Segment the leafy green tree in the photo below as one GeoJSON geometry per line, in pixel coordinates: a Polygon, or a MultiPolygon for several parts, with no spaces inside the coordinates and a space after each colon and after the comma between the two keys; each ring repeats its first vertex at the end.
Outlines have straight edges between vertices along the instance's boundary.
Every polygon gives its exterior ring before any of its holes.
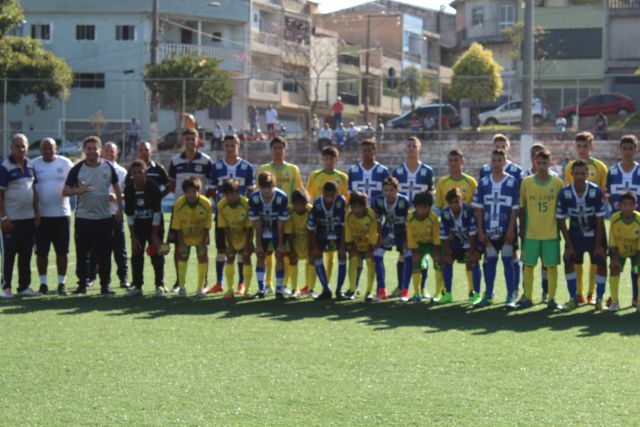
{"type": "Polygon", "coordinates": [[[493,59],[493,54],[489,49],[484,49],[482,45],[474,42],[460,57],[455,63],[453,67],[453,73],[451,86],[449,92],[449,96],[455,100],[467,99],[475,103],[484,100],[494,100],[501,94],[502,90],[503,84],[500,72],[501,68],[499,64],[493,59]]]}
{"type": "Polygon", "coordinates": [[[408,97],[410,101],[412,110],[416,109],[416,101],[423,97],[429,90],[429,80],[419,69],[414,66],[409,66],[403,70],[401,78],[399,79],[398,90],[399,95],[408,97]]]}
{"type": "Polygon", "coordinates": [[[220,70],[219,65],[222,60],[191,54],[167,56],[162,62],[154,66],[147,66],[144,77],[146,86],[151,90],[157,90],[159,104],[164,108],[176,111],[176,129],[180,129],[181,114],[206,109],[212,106],[226,106],[233,96],[232,86],[227,72],[220,70]]]}

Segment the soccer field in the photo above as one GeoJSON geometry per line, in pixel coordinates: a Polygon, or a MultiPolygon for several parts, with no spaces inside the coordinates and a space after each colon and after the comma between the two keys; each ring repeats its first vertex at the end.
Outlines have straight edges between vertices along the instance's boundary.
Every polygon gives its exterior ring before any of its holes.
{"type": "MultiPolygon", "coordinates": [[[[40,297],[0,301],[0,343],[5,359],[0,375],[0,425],[122,425],[126,423],[137,425],[329,425],[452,425],[630,425],[638,422],[637,390],[640,316],[628,307],[631,299],[628,271],[622,275],[621,302],[624,309],[617,313],[594,313],[592,306],[583,306],[570,313],[549,313],[543,304],[522,312],[506,312],[500,304],[474,311],[465,305],[466,279],[460,266],[455,267],[453,304],[438,307],[422,303],[380,302],[317,302],[305,299],[294,302],[224,300],[218,295],[201,300],[153,297],[152,267],[147,259],[145,298],[125,299],[120,289],[116,298],[101,298],[95,285],[87,297],[40,297]]],[[[563,274],[559,276],[559,303],[568,299],[563,274]]],[[[190,264],[188,294],[194,295],[195,263],[190,264]]],[[[395,255],[386,257],[389,277],[395,277],[395,255]]],[[[495,301],[503,302],[504,282],[499,279],[495,301]]],[[[168,261],[166,279],[170,285],[176,276],[172,265],[168,261]]],[[[68,282],[73,290],[75,265],[71,265],[68,282]]],[[[55,268],[50,263],[49,282],[55,284],[55,268]]],[[[538,270],[535,297],[540,298],[538,270]]],[[[429,277],[429,291],[435,284],[429,277]]]]}

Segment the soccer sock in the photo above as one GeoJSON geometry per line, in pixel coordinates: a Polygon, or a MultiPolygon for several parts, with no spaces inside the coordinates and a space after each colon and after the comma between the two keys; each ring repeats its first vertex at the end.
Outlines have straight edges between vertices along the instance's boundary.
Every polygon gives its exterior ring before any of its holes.
{"type": "MultiPolygon", "coordinates": [[[[199,291],[203,288],[204,288],[206,277],[208,263],[207,262],[201,263],[199,262],[197,266],[197,290],[199,291]]],[[[231,267],[233,268],[233,264],[231,267]]]]}
{"type": "Polygon", "coordinates": [[[265,280],[266,286],[272,288],[273,284],[272,278],[273,274],[274,266],[274,255],[272,254],[266,256],[265,265],[265,280]]]}
{"type": "Polygon", "coordinates": [[[376,272],[374,266],[374,262],[372,258],[368,258],[366,259],[367,271],[367,293],[371,293],[372,292],[373,286],[375,279],[375,274],[376,272]]]}
{"type": "Polygon", "coordinates": [[[577,298],[577,287],[576,274],[574,271],[573,273],[569,273],[565,274],[565,275],[567,282],[567,286],[569,294],[571,299],[574,300],[577,298]]]}
{"type": "MultiPolygon", "coordinates": [[[[446,263],[448,264],[444,264],[444,269],[442,274],[444,283],[444,286],[447,293],[451,293],[452,289],[453,269],[453,267],[451,263],[446,263]]],[[[436,295],[440,295],[437,293],[436,291],[436,295]]]]}
{"type": "MultiPolygon", "coordinates": [[[[358,273],[360,259],[358,256],[354,256],[349,259],[348,269],[349,283],[350,284],[349,291],[354,293],[356,289],[356,284],[358,273]]],[[[337,289],[339,293],[341,290],[341,286],[337,289]]]]}
{"type": "MultiPolygon", "coordinates": [[[[479,293],[480,293],[481,289],[480,290],[481,284],[481,272],[479,264],[476,264],[471,266],[472,279],[474,292],[479,293]]],[[[493,297],[490,293],[489,298],[493,297]]]]}
{"type": "Polygon", "coordinates": [[[589,294],[593,295],[595,290],[596,283],[597,265],[593,264],[591,264],[589,270],[589,294]]]}
{"type": "MultiPolygon", "coordinates": [[[[441,268],[435,268],[434,266],[434,274],[436,286],[436,295],[440,295],[442,292],[444,288],[444,283],[443,272],[441,268]]],[[[425,275],[424,280],[426,285],[426,282],[428,270],[429,269],[425,270],[425,275]]],[[[424,285],[423,288],[424,290],[424,285]]]]}
{"type": "MultiPolygon", "coordinates": [[[[519,270],[519,264],[514,264],[511,257],[503,257],[502,261],[504,272],[505,282],[507,289],[508,297],[514,297],[518,289],[518,285],[515,279],[515,270],[519,270]]],[[[497,266],[497,257],[496,259],[496,266],[494,266],[494,270],[497,266]]],[[[494,279],[496,275],[494,271],[494,279]]]]}
{"type": "Polygon", "coordinates": [[[421,287],[422,273],[421,271],[417,271],[412,274],[412,279],[414,295],[421,295],[421,287]]]}
{"type": "Polygon", "coordinates": [[[260,293],[264,293],[265,289],[265,269],[266,268],[257,266],[256,269],[256,276],[258,284],[258,289],[260,293]]]}
{"type": "Polygon", "coordinates": [[[43,285],[48,285],[47,276],[46,274],[42,275],[39,275],[40,280],[40,284],[43,285]]]}
{"type": "Polygon", "coordinates": [[[335,258],[335,251],[329,251],[324,253],[324,262],[326,266],[326,273],[328,278],[331,278],[332,276],[334,266],[335,258]]]}
{"type": "Polygon", "coordinates": [[[546,268],[542,268],[541,271],[541,284],[543,293],[547,293],[549,292],[548,285],[548,275],[547,270],[546,268]]]}
{"type": "Polygon", "coordinates": [[[66,282],[66,275],[58,275],[58,284],[65,284],[66,282]]]}
{"type": "Polygon", "coordinates": [[[466,279],[467,279],[468,290],[467,294],[472,294],[470,293],[474,292],[473,283],[473,275],[471,270],[465,270],[466,279]]]}
{"type": "Polygon", "coordinates": [[[245,281],[245,293],[248,293],[251,284],[253,271],[251,264],[243,264],[243,274],[245,281]]]}
{"type": "Polygon", "coordinates": [[[288,270],[291,287],[294,292],[298,289],[298,268],[297,264],[295,265],[289,265],[288,270]]]}
{"type": "Polygon", "coordinates": [[[521,277],[521,270],[522,266],[519,258],[512,258],[513,278],[514,293],[516,291],[517,291],[520,285],[521,277]]]}
{"type": "Polygon", "coordinates": [[[178,261],[178,285],[183,288],[185,287],[187,268],[187,261],[183,261],[182,260],[178,261]]]}
{"type": "Polygon", "coordinates": [[[221,284],[223,283],[223,279],[224,269],[226,261],[226,256],[222,254],[218,254],[216,257],[216,284],[221,284]]]}
{"type": "Polygon", "coordinates": [[[276,292],[282,292],[283,287],[283,283],[285,272],[284,274],[284,269],[280,270],[276,269],[275,278],[276,276],[276,292]]]}
{"type": "Polygon", "coordinates": [[[330,292],[327,275],[322,259],[320,259],[315,261],[315,268],[317,276],[323,288],[323,292],[330,292]]]}
{"type": "Polygon", "coordinates": [[[234,264],[230,262],[225,265],[225,273],[224,280],[225,278],[225,283],[227,283],[228,291],[232,291],[233,289],[233,285],[235,280],[234,275],[235,277],[235,268],[234,264]]]}
{"type": "Polygon", "coordinates": [[[576,275],[577,292],[577,296],[578,295],[584,296],[584,292],[583,273],[582,264],[574,264],[575,271],[576,275]]]}
{"type": "Polygon", "coordinates": [[[548,292],[549,300],[554,300],[556,295],[557,287],[557,277],[558,277],[557,273],[558,271],[556,266],[547,266],[548,284],[548,292]]]}
{"type": "MultiPolygon", "coordinates": [[[[238,279],[238,283],[245,283],[244,272],[243,262],[242,261],[238,261],[237,264],[238,273],[239,277],[238,279]]],[[[228,284],[230,287],[233,286],[233,282],[229,282],[228,284]]]]}
{"type": "Polygon", "coordinates": [[[289,285],[290,273],[290,260],[288,256],[284,256],[284,271],[283,286],[287,287],[289,285]]]}
{"type": "MultiPolygon", "coordinates": [[[[375,270],[377,281],[377,289],[378,291],[385,288],[385,276],[386,274],[384,266],[384,258],[381,256],[374,257],[375,270]]],[[[397,268],[399,268],[398,265],[397,263],[397,268]]]]}
{"type": "Polygon", "coordinates": [[[619,297],[619,286],[620,276],[611,276],[610,279],[610,290],[611,298],[613,302],[618,301],[619,297]]]}
{"type": "Polygon", "coordinates": [[[405,257],[404,265],[403,280],[401,287],[404,290],[408,290],[409,284],[412,279],[413,273],[413,269],[412,256],[409,256],[405,257]]]}
{"type": "MultiPolygon", "coordinates": [[[[421,275],[420,288],[422,292],[423,294],[426,286],[427,276],[427,269],[421,269],[421,275]]],[[[438,274],[436,271],[436,276],[438,276],[438,274]]]]}
{"type": "Polygon", "coordinates": [[[606,276],[598,275],[596,275],[596,285],[597,283],[596,290],[596,299],[601,301],[603,298],[605,293],[606,285],[606,276]]]}
{"type": "MultiPolygon", "coordinates": [[[[638,273],[633,271],[633,267],[632,266],[631,275],[631,283],[634,284],[638,282],[638,273]]],[[[632,286],[632,296],[633,300],[637,300],[638,298],[638,287],[636,286],[632,286]]]]}
{"type": "Polygon", "coordinates": [[[347,264],[346,260],[339,260],[338,263],[338,289],[341,289],[345,281],[347,273],[347,264]]]}
{"type": "Polygon", "coordinates": [[[396,263],[397,283],[397,288],[401,288],[403,287],[404,267],[405,263],[400,261],[396,263]]]}
{"type": "MultiPolygon", "coordinates": [[[[484,279],[486,288],[485,295],[489,297],[489,291],[493,292],[494,285],[496,276],[498,257],[490,256],[492,257],[486,257],[483,266],[484,279]]],[[[509,283],[505,283],[507,284],[507,291],[509,294],[509,283]]],[[[508,263],[511,264],[510,258],[508,263]]]]}
{"type": "Polygon", "coordinates": [[[523,283],[524,290],[524,297],[528,299],[528,300],[532,300],[533,289],[534,271],[534,266],[530,266],[524,265],[524,285],[523,283]]]}
{"type": "Polygon", "coordinates": [[[310,292],[314,290],[316,277],[316,271],[312,263],[308,261],[307,261],[305,265],[305,277],[306,281],[305,285],[308,287],[308,291],[310,292]]]}

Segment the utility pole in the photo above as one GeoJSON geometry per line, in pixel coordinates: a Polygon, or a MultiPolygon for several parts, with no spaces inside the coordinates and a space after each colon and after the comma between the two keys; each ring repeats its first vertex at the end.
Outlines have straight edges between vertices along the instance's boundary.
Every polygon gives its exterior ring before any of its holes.
{"type": "MultiPolygon", "coordinates": [[[[151,51],[151,65],[154,66],[158,64],[159,28],[159,6],[160,0],[152,0],[152,28],[151,51]]],[[[150,114],[150,124],[149,126],[151,142],[153,151],[157,153],[158,143],[158,118],[157,95],[156,91],[152,89],[151,91],[150,114]]]]}
{"type": "Polygon", "coordinates": [[[521,155],[521,162],[528,170],[530,159],[529,153],[533,140],[533,113],[532,109],[533,99],[533,78],[534,44],[533,27],[534,17],[534,7],[533,0],[525,0],[524,25],[523,51],[522,94],[522,129],[520,153],[521,155]]]}
{"type": "Polygon", "coordinates": [[[364,115],[364,123],[367,124],[369,119],[369,99],[368,95],[369,85],[370,59],[370,47],[371,25],[371,15],[367,15],[367,28],[366,39],[365,62],[364,89],[363,93],[364,115]]]}

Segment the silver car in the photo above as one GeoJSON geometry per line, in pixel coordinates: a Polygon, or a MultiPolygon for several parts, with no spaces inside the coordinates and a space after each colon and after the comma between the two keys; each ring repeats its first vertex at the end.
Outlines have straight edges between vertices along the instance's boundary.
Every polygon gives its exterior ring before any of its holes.
{"type": "MultiPolygon", "coordinates": [[[[522,115],[522,101],[517,100],[505,103],[492,110],[481,113],[478,116],[480,123],[484,125],[511,124],[520,123],[522,115]]],[[[533,102],[533,115],[534,123],[537,125],[541,124],[543,121],[551,119],[551,115],[547,108],[543,105],[540,99],[536,98],[533,102]]]]}

